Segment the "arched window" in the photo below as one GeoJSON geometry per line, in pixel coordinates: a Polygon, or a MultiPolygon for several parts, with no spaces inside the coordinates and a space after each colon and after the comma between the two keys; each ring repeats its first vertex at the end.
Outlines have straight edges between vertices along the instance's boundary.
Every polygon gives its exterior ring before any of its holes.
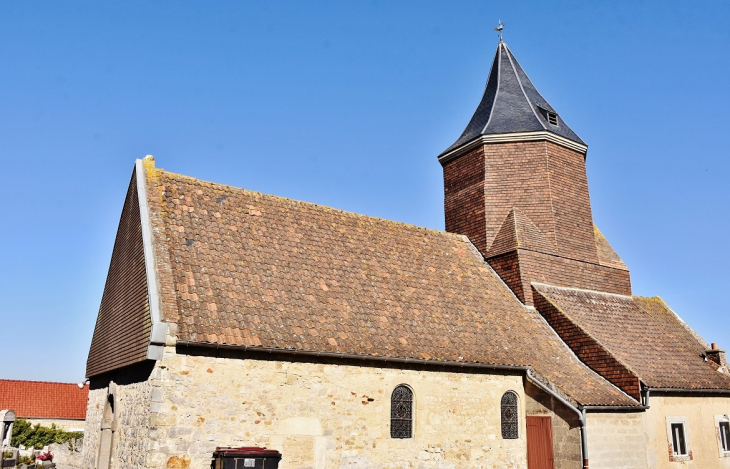
{"type": "Polygon", "coordinates": [[[403,439],[412,437],[413,411],[413,392],[407,385],[398,385],[394,390],[391,397],[391,438],[403,439]]]}
{"type": "Polygon", "coordinates": [[[518,439],[518,420],[519,416],[518,407],[518,400],[516,395],[513,391],[508,391],[502,396],[501,403],[501,430],[503,439],[518,439]]]}

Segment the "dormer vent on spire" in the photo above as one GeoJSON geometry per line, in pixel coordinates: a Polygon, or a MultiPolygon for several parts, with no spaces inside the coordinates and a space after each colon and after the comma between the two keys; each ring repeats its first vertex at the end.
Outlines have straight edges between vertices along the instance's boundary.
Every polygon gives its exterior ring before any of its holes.
{"type": "Polygon", "coordinates": [[[537,90],[505,43],[500,41],[497,49],[482,98],[470,121],[457,141],[440,155],[439,159],[442,163],[458,156],[478,142],[484,141],[549,140],[585,154],[587,146],[577,134],[566,124],[555,110],[537,90]]]}

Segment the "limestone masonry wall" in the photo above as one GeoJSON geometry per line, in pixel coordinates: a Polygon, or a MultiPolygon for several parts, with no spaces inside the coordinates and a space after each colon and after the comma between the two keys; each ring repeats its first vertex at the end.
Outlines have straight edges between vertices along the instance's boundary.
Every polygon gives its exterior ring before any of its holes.
{"type": "Polygon", "coordinates": [[[644,413],[600,413],[588,412],[587,417],[588,453],[590,469],[629,469],[654,468],[655,466],[647,465],[647,443],[643,428],[644,413]]]}
{"type": "Polygon", "coordinates": [[[114,378],[119,382],[115,382],[112,378],[101,379],[97,378],[92,379],[87,411],[82,458],[84,467],[92,468],[97,466],[102,419],[108,396],[112,392],[114,404],[114,414],[111,468],[116,469],[145,467],[148,448],[148,438],[151,421],[151,392],[154,380],[144,380],[136,376],[139,370],[133,369],[131,374],[129,370],[114,378]]]}
{"type": "Polygon", "coordinates": [[[721,446],[717,420],[727,420],[730,413],[730,398],[726,396],[698,395],[685,395],[653,393],[650,398],[650,406],[645,415],[645,433],[647,437],[648,455],[648,467],[660,469],[681,468],[714,469],[730,469],[730,453],[724,453],[721,446]],[[680,421],[684,418],[687,446],[691,459],[680,461],[671,461],[671,445],[667,429],[668,421],[680,421]]]}
{"type": "Polygon", "coordinates": [[[523,377],[516,375],[451,373],[447,372],[237,358],[222,358],[178,354],[169,346],[162,361],[153,375],[157,383],[153,388],[148,467],[188,467],[201,469],[209,467],[211,455],[216,446],[263,446],[281,451],[284,455],[280,469],[337,467],[502,468],[526,468],[523,377]],[[390,395],[395,386],[404,383],[414,390],[415,410],[414,437],[406,440],[390,439],[390,395]],[[500,399],[507,390],[514,390],[520,398],[520,439],[504,441],[501,436],[500,399]]]}

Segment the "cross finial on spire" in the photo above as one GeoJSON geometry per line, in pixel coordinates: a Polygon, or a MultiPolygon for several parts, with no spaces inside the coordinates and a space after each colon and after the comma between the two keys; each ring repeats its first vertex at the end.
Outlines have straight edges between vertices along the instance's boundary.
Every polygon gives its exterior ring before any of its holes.
{"type": "Polygon", "coordinates": [[[505,25],[505,24],[500,21],[502,20],[499,20],[498,26],[493,29],[498,32],[499,36],[499,41],[502,42],[503,42],[502,35],[502,31],[505,25]]]}

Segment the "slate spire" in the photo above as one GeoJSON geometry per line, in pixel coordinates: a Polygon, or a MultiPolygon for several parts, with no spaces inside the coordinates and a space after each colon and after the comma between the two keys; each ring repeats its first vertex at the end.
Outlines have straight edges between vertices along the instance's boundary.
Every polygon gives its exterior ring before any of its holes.
{"type": "Polygon", "coordinates": [[[457,141],[442,153],[443,155],[483,135],[488,135],[531,132],[549,132],[582,145],[586,144],[567,125],[557,112],[539,93],[505,43],[501,41],[498,45],[482,99],[470,121],[457,141]]]}

